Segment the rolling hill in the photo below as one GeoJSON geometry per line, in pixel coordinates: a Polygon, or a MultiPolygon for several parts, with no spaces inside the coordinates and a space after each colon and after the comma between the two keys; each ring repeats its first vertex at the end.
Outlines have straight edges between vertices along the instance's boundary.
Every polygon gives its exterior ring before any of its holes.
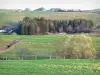
{"type": "MultiPolygon", "coordinates": [[[[58,36],[56,35],[51,35],[37,36],[26,36],[22,35],[24,36],[20,36],[16,35],[18,36],[14,35],[4,35],[0,36],[0,44],[1,46],[5,46],[9,43],[13,41],[11,40],[20,39],[22,40],[17,44],[10,48],[8,48],[10,49],[0,54],[0,57],[4,57],[13,58],[19,57],[24,54],[25,54],[24,56],[30,55],[28,56],[33,57],[34,60],[34,56],[37,55],[40,60],[40,56],[39,58],[40,55],[42,59],[50,58],[49,57],[51,53],[53,57],[54,56],[53,53],[55,53],[56,50],[55,47],[56,40],[58,36]]],[[[100,38],[98,37],[93,36],[92,38],[93,42],[93,44],[95,48],[97,51],[98,52],[100,52],[100,38]]]]}
{"type": "Polygon", "coordinates": [[[100,8],[98,9],[88,10],[89,12],[100,13],[100,8]]]}
{"type": "Polygon", "coordinates": [[[92,20],[93,21],[95,26],[96,26],[100,25],[100,14],[88,12],[39,12],[35,11],[25,12],[13,12],[3,11],[1,12],[0,13],[0,26],[6,25],[12,22],[18,22],[23,19],[23,18],[27,16],[32,17],[43,17],[47,19],[59,20],[63,20],[76,19],[83,19],[92,20]]]}

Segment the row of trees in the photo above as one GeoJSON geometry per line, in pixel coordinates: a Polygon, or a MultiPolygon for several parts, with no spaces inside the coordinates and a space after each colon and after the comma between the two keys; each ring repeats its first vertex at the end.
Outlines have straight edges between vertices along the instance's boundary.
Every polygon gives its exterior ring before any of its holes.
{"type": "Polygon", "coordinates": [[[42,17],[43,18],[32,18],[26,17],[22,20],[24,21],[21,21],[19,27],[18,34],[22,35],[26,35],[41,34],[45,34],[46,32],[55,33],[63,33],[61,32],[70,33],[77,33],[84,32],[88,33],[92,30],[93,24],[94,23],[90,20],[81,19],[67,20],[54,20],[46,19],[42,17]]]}

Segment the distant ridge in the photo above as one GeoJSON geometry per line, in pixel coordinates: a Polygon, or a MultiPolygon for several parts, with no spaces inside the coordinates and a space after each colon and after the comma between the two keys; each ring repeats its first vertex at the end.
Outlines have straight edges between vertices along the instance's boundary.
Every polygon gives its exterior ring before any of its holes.
{"type": "Polygon", "coordinates": [[[25,10],[21,9],[0,9],[0,12],[8,12],[6,11],[10,12],[8,11],[13,12],[23,12],[27,9],[27,11],[43,11],[56,12],[89,12],[96,13],[100,13],[100,8],[91,10],[87,10],[75,9],[68,9],[56,8],[52,8],[48,9],[48,10],[43,7],[39,7],[41,8],[38,8],[34,10],[30,10],[30,8],[27,8],[25,10]]]}
{"type": "Polygon", "coordinates": [[[44,8],[42,7],[40,8],[33,10],[35,11],[48,11],[44,8]]]}
{"type": "Polygon", "coordinates": [[[66,9],[56,8],[52,8],[47,11],[54,12],[66,12],[67,10],[66,9]]]}
{"type": "Polygon", "coordinates": [[[100,13],[100,8],[97,9],[89,10],[86,11],[96,13],[100,13]]]}
{"type": "Polygon", "coordinates": [[[40,7],[42,8],[38,8],[33,11],[43,11],[56,12],[81,12],[81,10],[79,9],[67,9],[55,8],[51,8],[48,10],[44,9],[46,8],[40,7]]]}

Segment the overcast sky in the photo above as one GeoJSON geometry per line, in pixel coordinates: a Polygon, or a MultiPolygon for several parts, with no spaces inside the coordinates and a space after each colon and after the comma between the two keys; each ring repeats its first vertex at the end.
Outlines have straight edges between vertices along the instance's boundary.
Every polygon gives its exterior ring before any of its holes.
{"type": "Polygon", "coordinates": [[[100,0],[0,0],[0,8],[3,9],[23,9],[28,8],[35,9],[41,7],[43,7],[47,9],[53,8],[57,8],[70,9],[83,9],[81,10],[93,9],[100,8],[100,0]]]}

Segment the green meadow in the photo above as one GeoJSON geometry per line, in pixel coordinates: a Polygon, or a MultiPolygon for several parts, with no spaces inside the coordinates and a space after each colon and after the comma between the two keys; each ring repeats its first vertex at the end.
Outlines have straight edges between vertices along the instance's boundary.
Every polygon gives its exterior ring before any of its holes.
{"type": "MultiPolygon", "coordinates": [[[[4,47],[9,43],[12,41],[17,39],[21,41],[17,44],[16,44],[10,48],[6,51],[4,51],[4,52],[0,54],[0,57],[7,57],[14,58],[22,56],[20,55],[27,56],[33,56],[34,59],[34,55],[35,56],[39,57],[37,56],[44,57],[45,57],[49,59],[50,53],[53,54],[51,53],[55,53],[56,49],[55,48],[55,44],[57,40],[56,40],[58,37],[58,35],[44,35],[40,36],[42,35],[37,36],[39,35],[35,36],[25,36],[21,35],[23,36],[13,35],[4,35],[0,36],[0,42],[1,40],[0,45],[2,45],[2,47],[4,47]]],[[[92,36],[90,37],[92,38],[94,47],[97,51],[98,52],[100,52],[100,37],[92,36]]],[[[54,55],[53,57],[55,57],[54,55]]]]}
{"type": "Polygon", "coordinates": [[[21,60],[17,61],[19,60],[11,61],[13,60],[4,61],[0,61],[0,75],[100,75],[100,60],[85,60],[87,59],[83,60],[68,59],[66,60],[21,60]]]}
{"type": "MultiPolygon", "coordinates": [[[[56,36],[55,35],[51,35],[47,36],[47,35],[42,36],[44,35],[40,36],[24,36],[10,35],[2,35],[1,37],[0,35],[0,40],[4,42],[2,44],[2,42],[0,42],[1,45],[4,43],[3,47],[4,46],[5,46],[10,42],[17,39],[22,41],[20,41],[20,42],[12,47],[6,51],[0,54],[1,57],[12,57],[10,58],[16,57],[16,52],[17,54],[21,54],[17,52],[22,52],[20,51],[25,52],[26,51],[25,55],[28,55],[34,56],[34,53],[38,52],[38,56],[41,56],[39,55],[43,56],[45,52],[46,53],[48,53],[46,54],[51,53],[55,51],[54,45],[56,41],[56,36]],[[28,54],[27,53],[28,51],[28,54]]],[[[22,54],[24,54],[23,52],[22,54]]],[[[17,55],[19,56],[21,55],[17,55]]],[[[47,54],[46,56],[48,56],[47,54]]]]}

